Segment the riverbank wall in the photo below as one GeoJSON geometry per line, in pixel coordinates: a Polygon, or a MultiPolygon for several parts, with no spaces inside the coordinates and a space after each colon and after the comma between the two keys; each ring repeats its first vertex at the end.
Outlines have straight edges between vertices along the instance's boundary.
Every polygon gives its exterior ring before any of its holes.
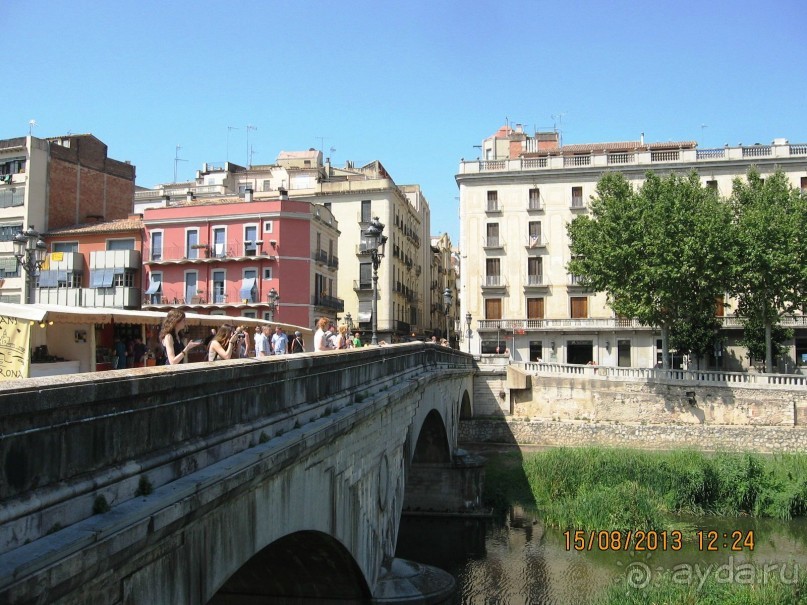
{"type": "Polygon", "coordinates": [[[474,418],[463,420],[460,425],[460,440],[467,443],[502,443],[550,446],[572,446],[595,445],[652,449],[692,448],[705,450],[746,451],[765,453],[807,451],[807,387],[796,384],[762,384],[737,381],[727,374],[699,376],[659,374],[651,376],[631,377],[601,368],[585,368],[577,373],[557,373],[557,368],[538,368],[503,364],[498,359],[495,364],[481,364],[474,385],[474,418]]]}

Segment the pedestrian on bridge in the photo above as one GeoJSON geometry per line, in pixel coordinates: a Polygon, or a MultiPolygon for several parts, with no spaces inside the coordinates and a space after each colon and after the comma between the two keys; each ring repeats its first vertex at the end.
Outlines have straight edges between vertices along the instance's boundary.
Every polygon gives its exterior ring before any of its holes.
{"type": "Polygon", "coordinates": [[[166,362],[169,366],[187,362],[188,352],[197,347],[201,344],[201,340],[194,340],[185,345],[182,339],[186,320],[184,312],[178,309],[172,309],[168,313],[164,321],[160,334],[160,339],[165,350],[166,362]]]}

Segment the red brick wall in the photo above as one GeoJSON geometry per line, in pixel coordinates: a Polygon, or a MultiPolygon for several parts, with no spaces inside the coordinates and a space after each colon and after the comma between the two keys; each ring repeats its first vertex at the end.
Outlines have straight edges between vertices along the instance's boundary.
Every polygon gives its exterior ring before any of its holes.
{"type": "Polygon", "coordinates": [[[48,229],[54,229],[88,222],[87,215],[98,215],[102,221],[127,218],[132,210],[134,190],[134,181],[104,173],[96,170],[58,159],[51,159],[49,178],[48,229]]]}

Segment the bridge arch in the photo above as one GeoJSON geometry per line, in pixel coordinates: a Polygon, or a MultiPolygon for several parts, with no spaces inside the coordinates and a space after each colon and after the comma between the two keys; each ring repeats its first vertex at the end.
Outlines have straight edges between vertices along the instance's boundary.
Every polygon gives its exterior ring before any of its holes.
{"type": "Polygon", "coordinates": [[[346,602],[370,603],[371,594],[363,574],[350,552],[337,540],[324,532],[306,530],[294,532],[278,539],[257,553],[227,579],[210,601],[209,605],[226,605],[259,599],[263,602],[267,599],[281,599],[285,602],[303,603],[311,599],[326,599],[346,602]]]}
{"type": "Polygon", "coordinates": [[[469,394],[467,390],[463,390],[462,398],[460,404],[459,418],[462,420],[469,419],[473,417],[473,411],[469,394]]]}
{"type": "Polygon", "coordinates": [[[432,409],[426,416],[418,434],[412,457],[412,464],[427,464],[450,463],[452,454],[445,424],[441,415],[436,409],[432,409]]]}

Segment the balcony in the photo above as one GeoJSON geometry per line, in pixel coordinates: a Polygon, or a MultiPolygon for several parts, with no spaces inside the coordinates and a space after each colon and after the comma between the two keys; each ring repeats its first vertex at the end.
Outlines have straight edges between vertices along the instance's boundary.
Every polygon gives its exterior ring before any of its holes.
{"type": "Polygon", "coordinates": [[[248,260],[253,261],[257,258],[262,258],[268,260],[277,260],[277,257],[263,250],[262,241],[250,242],[231,241],[227,243],[196,244],[189,251],[182,245],[164,246],[158,249],[153,249],[148,245],[144,245],[143,254],[143,264],[156,266],[178,264],[207,264],[225,261],[241,261],[248,260]]]}
{"type": "Polygon", "coordinates": [[[353,280],[353,287],[354,291],[371,291],[373,288],[371,281],[365,281],[353,280]]]}
{"type": "Polygon", "coordinates": [[[105,307],[123,309],[139,309],[141,305],[142,289],[133,287],[115,286],[107,288],[70,288],[66,287],[48,288],[36,288],[36,302],[44,304],[54,304],[81,307],[105,307]]]}
{"type": "Polygon", "coordinates": [[[339,298],[330,296],[325,294],[317,294],[319,295],[314,295],[312,303],[314,305],[334,310],[338,312],[344,312],[344,300],[339,298]]]}
{"type": "Polygon", "coordinates": [[[529,235],[526,240],[525,245],[526,249],[539,249],[547,247],[547,240],[540,234],[535,235],[529,235]]]}
{"type": "Polygon", "coordinates": [[[680,150],[669,150],[665,151],[651,151],[651,162],[676,162],[680,160],[680,150]]]}
{"type": "Polygon", "coordinates": [[[532,212],[541,212],[544,210],[544,206],[539,198],[531,198],[528,201],[527,211],[532,212]]]}
{"type": "Polygon", "coordinates": [[[529,330],[540,331],[571,330],[584,331],[594,329],[640,329],[651,331],[653,327],[642,325],[637,319],[607,318],[583,318],[579,319],[516,319],[478,320],[478,330],[483,331],[529,330]]]}
{"type": "Polygon", "coordinates": [[[585,210],[586,208],[583,197],[582,195],[574,195],[571,200],[570,208],[573,210],[585,210]]]}
{"type": "Polygon", "coordinates": [[[488,275],[483,278],[482,286],[481,286],[483,290],[502,290],[506,289],[507,285],[507,281],[505,277],[500,275],[488,275]]]}
{"type": "Polygon", "coordinates": [[[572,156],[563,156],[563,167],[576,167],[587,166],[591,165],[591,155],[576,155],[572,156]]]}
{"type": "Polygon", "coordinates": [[[527,276],[524,285],[524,289],[529,289],[548,288],[549,286],[548,280],[545,280],[545,276],[541,274],[533,274],[527,276]]]}
{"type": "Polygon", "coordinates": [[[494,237],[489,237],[483,238],[483,248],[488,249],[494,249],[503,248],[503,240],[496,236],[494,237]]]}
{"type": "Polygon", "coordinates": [[[325,265],[327,265],[328,261],[328,255],[326,251],[321,249],[319,250],[315,250],[312,254],[312,258],[318,263],[325,265]]]}
{"type": "Polygon", "coordinates": [[[336,255],[331,255],[328,261],[328,265],[330,268],[337,269],[339,268],[339,259],[336,255]]]}
{"type": "Polygon", "coordinates": [[[608,165],[621,165],[632,164],[636,163],[636,154],[631,152],[624,152],[620,153],[609,153],[607,156],[607,161],[608,165]]]}
{"type": "MultiPolygon", "coordinates": [[[[110,268],[121,268],[134,270],[138,270],[142,267],[141,258],[141,253],[137,250],[113,250],[109,251],[94,251],[90,252],[89,269],[110,268]]],[[[55,266],[59,270],[62,266],[55,266]]]]}
{"type": "Polygon", "coordinates": [[[485,209],[486,213],[500,213],[502,210],[500,205],[498,201],[487,200],[485,209]]]}

